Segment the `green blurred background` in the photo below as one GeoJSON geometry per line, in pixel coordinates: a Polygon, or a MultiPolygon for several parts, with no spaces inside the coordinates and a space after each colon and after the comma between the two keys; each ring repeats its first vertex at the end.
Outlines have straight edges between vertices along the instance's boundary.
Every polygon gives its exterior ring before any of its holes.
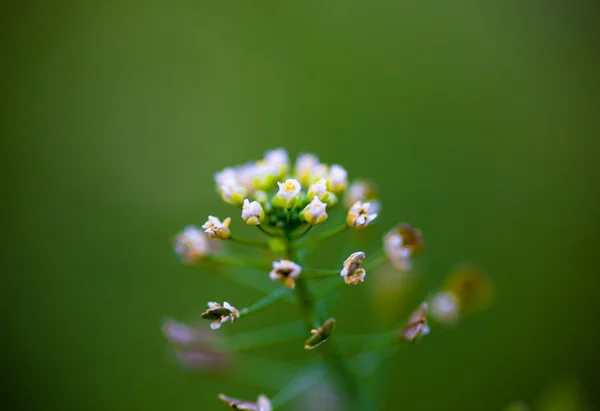
{"type": "MultiPolygon", "coordinates": [[[[296,2],[141,2],[14,2],[1,12],[3,92],[2,140],[7,193],[4,198],[8,246],[4,267],[6,324],[3,346],[7,410],[219,410],[216,393],[252,398],[261,388],[237,384],[226,377],[202,376],[180,370],[171,360],[159,326],[166,316],[195,320],[208,300],[232,300],[246,306],[261,297],[209,272],[199,272],[181,265],[172,252],[172,235],[189,223],[202,224],[208,214],[223,216],[233,211],[213,193],[213,171],[260,157],[265,149],[285,146],[293,156],[302,151],[315,151],[324,161],[344,164],[351,174],[378,181],[384,210],[367,246],[377,249],[379,236],[395,223],[406,220],[423,229],[428,244],[421,290],[415,301],[436,288],[456,262],[473,261],[486,269],[495,280],[496,305],[452,330],[435,329],[422,344],[403,351],[393,362],[392,389],[384,393],[387,409],[422,410],[500,410],[516,398],[534,404],[557,377],[572,376],[591,400],[599,391],[598,278],[598,112],[594,2],[411,2],[300,1],[296,2]]],[[[339,317],[339,330],[350,333],[377,328],[368,304],[377,295],[357,289],[345,290],[333,313],[339,317]]],[[[287,305],[280,305],[235,324],[238,330],[249,330],[297,316],[287,305]]],[[[285,344],[258,354],[304,362],[296,348],[285,344]]],[[[339,264],[335,241],[320,257],[321,264],[339,264]]],[[[262,388],[270,396],[277,392],[273,386],[262,388]]]]}

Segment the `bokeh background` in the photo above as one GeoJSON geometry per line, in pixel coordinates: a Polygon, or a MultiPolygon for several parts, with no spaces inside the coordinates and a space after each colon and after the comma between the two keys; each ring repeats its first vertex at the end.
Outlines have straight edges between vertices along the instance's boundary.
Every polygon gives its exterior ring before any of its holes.
{"type": "MultiPolygon", "coordinates": [[[[3,367],[6,410],[219,410],[216,392],[251,398],[260,390],[275,395],[275,384],[262,388],[237,383],[226,376],[203,376],[177,368],[159,328],[164,317],[195,320],[208,300],[230,299],[246,306],[261,297],[212,273],[183,266],[172,253],[172,235],[189,223],[202,224],[208,214],[225,215],[233,211],[213,192],[212,173],[223,167],[260,157],[266,148],[286,147],[292,155],[313,150],[325,161],[343,163],[352,175],[377,180],[384,210],[365,247],[376,250],[380,236],[394,224],[406,220],[423,229],[428,244],[420,290],[408,303],[396,302],[400,319],[416,300],[435,290],[455,263],[471,261],[485,268],[495,281],[496,305],[452,330],[435,330],[422,344],[402,351],[392,364],[391,387],[380,395],[387,409],[424,410],[501,410],[515,398],[540,405],[548,388],[565,379],[590,402],[597,402],[600,377],[598,309],[598,121],[596,14],[594,2],[452,2],[334,1],[293,2],[151,1],[96,2],[26,1],[3,5],[0,22],[3,65],[2,155],[7,166],[4,202],[5,230],[3,367]]],[[[372,308],[375,288],[345,290],[332,312],[339,317],[339,331],[375,330],[380,325],[372,308]]],[[[294,310],[282,304],[234,325],[244,332],[297,316],[294,310]]],[[[307,358],[287,343],[256,354],[302,363],[307,358]]],[[[335,242],[319,254],[315,264],[339,264],[335,242]]],[[[307,409],[299,400],[288,409],[307,409]]]]}

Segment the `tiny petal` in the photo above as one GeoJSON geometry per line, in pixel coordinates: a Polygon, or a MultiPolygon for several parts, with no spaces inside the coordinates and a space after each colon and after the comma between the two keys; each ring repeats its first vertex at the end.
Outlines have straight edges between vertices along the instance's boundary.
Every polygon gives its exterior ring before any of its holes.
{"type": "Polygon", "coordinates": [[[257,201],[253,201],[251,202],[247,199],[245,199],[243,204],[241,218],[249,225],[259,225],[263,221],[265,213],[261,204],[257,201]]]}
{"type": "Polygon", "coordinates": [[[350,227],[358,229],[364,229],[377,217],[377,213],[371,213],[370,206],[372,205],[369,203],[363,203],[359,201],[352,206],[348,212],[347,217],[347,222],[350,227]]]}
{"type": "Polygon", "coordinates": [[[223,200],[228,203],[238,206],[242,205],[243,199],[247,196],[248,190],[242,185],[234,178],[227,178],[219,187],[219,191],[223,200]]]}
{"type": "Polygon", "coordinates": [[[417,309],[416,311],[412,313],[410,317],[405,328],[399,333],[399,337],[407,341],[412,342],[419,340],[423,336],[428,335],[430,331],[429,327],[427,323],[426,313],[428,308],[427,303],[423,302],[417,309]]]}
{"type": "Polygon", "coordinates": [[[217,239],[215,238],[224,239],[228,239],[230,236],[230,232],[229,227],[231,220],[228,216],[222,223],[218,218],[213,216],[209,216],[207,221],[202,227],[211,239],[217,239]]]}
{"type": "Polygon", "coordinates": [[[421,231],[412,227],[410,224],[403,223],[388,232],[384,238],[384,249],[388,258],[394,267],[402,271],[410,270],[411,265],[410,260],[412,256],[422,252],[425,246],[421,231]]]}
{"type": "Polygon", "coordinates": [[[265,154],[264,158],[265,162],[277,168],[278,172],[277,176],[284,176],[288,172],[290,164],[289,163],[289,158],[288,154],[286,150],[282,148],[279,148],[274,150],[268,151],[265,154]]]}
{"type": "MultiPolygon", "coordinates": [[[[372,204],[377,197],[377,192],[374,184],[368,181],[362,180],[358,180],[349,186],[345,193],[344,202],[345,206],[349,208],[358,201],[363,202],[370,201],[372,204]]],[[[376,213],[379,210],[375,208],[373,203],[371,211],[376,213]]]]}
{"type": "Polygon", "coordinates": [[[213,320],[210,325],[211,329],[216,329],[220,328],[221,324],[228,322],[233,322],[235,318],[239,318],[240,315],[238,310],[227,302],[224,302],[222,307],[217,303],[213,302],[209,302],[208,305],[209,309],[202,314],[202,318],[213,320]]]}
{"type": "Polygon", "coordinates": [[[295,283],[294,279],[300,275],[302,270],[301,266],[289,260],[279,260],[272,263],[272,269],[269,274],[269,278],[274,281],[281,280],[287,287],[291,288],[295,288],[295,283]]]}
{"type": "Polygon", "coordinates": [[[302,214],[304,218],[309,224],[314,225],[324,222],[328,216],[326,210],[327,204],[323,203],[318,197],[314,197],[312,201],[303,209],[302,214]]]}

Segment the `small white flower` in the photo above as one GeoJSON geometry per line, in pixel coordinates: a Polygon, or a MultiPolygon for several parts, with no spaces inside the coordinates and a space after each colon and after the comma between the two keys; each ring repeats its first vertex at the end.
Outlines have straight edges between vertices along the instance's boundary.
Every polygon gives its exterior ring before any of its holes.
{"type": "Polygon", "coordinates": [[[315,167],[320,163],[317,157],[311,154],[306,153],[302,153],[297,157],[294,170],[294,173],[297,179],[306,185],[309,184],[309,180],[312,172],[315,167]]]}
{"type": "Polygon", "coordinates": [[[254,199],[262,205],[266,204],[268,199],[266,192],[262,191],[256,191],[254,194],[254,199]]]}
{"type": "Polygon", "coordinates": [[[250,202],[248,199],[245,199],[243,204],[241,218],[249,225],[259,225],[263,221],[264,217],[264,212],[263,208],[259,202],[255,201],[250,202]]]}
{"type": "Polygon", "coordinates": [[[307,195],[308,200],[312,200],[315,197],[319,198],[320,200],[324,200],[324,197],[328,194],[326,180],[324,179],[319,179],[317,182],[309,186],[309,187],[307,195]]]}
{"type": "Polygon", "coordinates": [[[310,203],[303,209],[302,214],[304,218],[309,224],[314,225],[324,222],[328,216],[326,210],[327,204],[321,202],[318,197],[314,197],[310,203]]]}
{"type": "Polygon", "coordinates": [[[301,266],[289,260],[279,260],[272,263],[272,269],[269,275],[270,279],[274,281],[282,280],[287,287],[291,288],[295,288],[295,283],[294,279],[300,276],[302,270],[301,266]]]}
{"type": "Polygon", "coordinates": [[[298,202],[300,196],[301,186],[299,182],[294,179],[288,179],[285,183],[277,182],[279,189],[276,195],[274,200],[274,204],[281,207],[289,209],[295,207],[298,202]]]}
{"type": "Polygon", "coordinates": [[[241,185],[246,189],[248,193],[252,193],[256,188],[254,184],[254,179],[257,172],[254,162],[250,162],[243,165],[235,167],[235,173],[237,182],[241,185]]]}
{"type": "Polygon", "coordinates": [[[202,227],[211,239],[217,239],[215,238],[224,239],[228,239],[230,236],[230,232],[229,227],[231,220],[228,216],[222,223],[218,218],[213,216],[209,216],[207,221],[202,227]]]}
{"type": "Polygon", "coordinates": [[[411,257],[424,249],[424,242],[420,230],[414,228],[408,224],[404,223],[389,231],[384,238],[384,249],[387,256],[394,267],[400,270],[405,271],[410,270],[411,266],[411,257]]]}
{"type": "Polygon", "coordinates": [[[237,176],[236,175],[236,171],[234,168],[228,167],[219,172],[214,173],[214,178],[217,188],[218,188],[226,182],[226,181],[231,180],[236,180],[237,176]]]}
{"type": "Polygon", "coordinates": [[[355,285],[359,284],[363,282],[366,275],[366,271],[358,266],[365,260],[365,253],[360,251],[352,254],[346,259],[343,265],[344,266],[340,274],[344,279],[345,283],[355,285]]]}
{"type": "Polygon", "coordinates": [[[338,194],[344,191],[346,187],[347,183],[347,171],[341,166],[336,164],[332,164],[330,168],[327,180],[329,189],[332,193],[338,194]]]}
{"type": "Polygon", "coordinates": [[[212,329],[216,329],[220,328],[221,324],[228,322],[233,322],[235,318],[239,318],[240,316],[239,311],[235,307],[231,306],[228,302],[224,302],[222,306],[215,302],[209,302],[208,305],[209,308],[202,314],[202,318],[214,320],[210,325],[212,329]]]}
{"type": "Polygon", "coordinates": [[[211,251],[207,235],[196,227],[191,225],[186,227],[182,232],[178,234],[175,240],[175,244],[174,249],[177,254],[181,256],[183,260],[189,263],[200,260],[211,251]]]}
{"type": "Polygon", "coordinates": [[[265,160],[259,160],[254,164],[253,173],[253,182],[256,189],[263,190],[269,190],[273,186],[277,179],[280,173],[278,165],[269,163],[265,160]]]}
{"type": "Polygon", "coordinates": [[[233,178],[225,178],[223,182],[219,187],[219,191],[223,200],[228,203],[233,205],[240,206],[247,194],[247,190],[244,186],[239,183],[237,179],[233,178]]]}
{"type": "Polygon", "coordinates": [[[282,148],[279,148],[274,150],[268,151],[265,154],[264,158],[267,163],[276,167],[278,171],[278,176],[282,176],[286,175],[289,169],[289,159],[288,154],[286,150],[282,148]]]}
{"type": "Polygon", "coordinates": [[[459,302],[455,295],[450,292],[443,291],[436,294],[430,301],[431,309],[431,316],[441,323],[447,325],[452,325],[457,323],[460,309],[459,302]]]}
{"type": "Polygon", "coordinates": [[[419,339],[424,336],[429,334],[430,330],[427,322],[426,313],[428,308],[427,303],[423,302],[417,309],[416,311],[412,313],[409,319],[405,328],[400,332],[399,337],[406,340],[406,341],[413,342],[419,339]]]}
{"type": "Polygon", "coordinates": [[[372,204],[358,201],[352,206],[348,212],[347,217],[347,222],[350,227],[358,229],[364,229],[377,217],[377,213],[372,213],[370,208],[372,204]]]}

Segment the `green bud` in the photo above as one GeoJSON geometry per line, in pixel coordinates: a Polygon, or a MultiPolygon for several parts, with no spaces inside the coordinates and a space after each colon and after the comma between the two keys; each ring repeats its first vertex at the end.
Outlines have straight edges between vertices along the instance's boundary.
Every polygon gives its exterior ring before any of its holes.
{"type": "Polygon", "coordinates": [[[313,329],[311,332],[312,335],[307,339],[304,346],[305,350],[311,350],[315,348],[325,342],[334,331],[336,322],[335,318],[330,318],[325,321],[321,327],[317,329],[313,329]]]}

